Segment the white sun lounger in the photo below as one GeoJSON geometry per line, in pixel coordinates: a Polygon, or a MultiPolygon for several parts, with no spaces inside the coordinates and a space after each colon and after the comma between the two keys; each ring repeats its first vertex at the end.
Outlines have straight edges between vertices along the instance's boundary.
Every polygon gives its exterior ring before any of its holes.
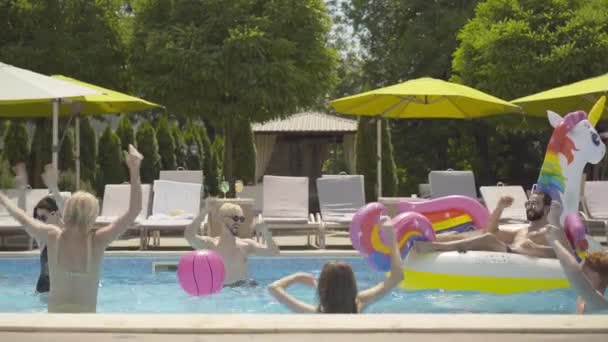
{"type": "Polygon", "coordinates": [[[525,205],[527,198],[526,194],[522,186],[511,186],[500,185],[496,186],[484,186],[480,187],[480,192],[487,208],[490,212],[493,212],[502,196],[511,196],[514,200],[510,208],[505,208],[501,216],[501,222],[508,223],[526,223],[528,222],[526,214],[525,205]]]}
{"type": "Polygon", "coordinates": [[[198,184],[203,184],[203,170],[161,170],[159,176],[159,180],[165,180],[177,182],[193,183],[198,184]]]}
{"type": "Polygon", "coordinates": [[[249,198],[254,200],[254,205],[253,209],[254,211],[254,215],[257,216],[263,212],[263,183],[259,183],[255,185],[244,186],[242,191],[239,195],[240,198],[249,198]]]}
{"type": "MultiPolygon", "coordinates": [[[[320,208],[321,214],[316,218],[321,225],[321,231],[326,232],[329,230],[349,230],[353,217],[358,210],[365,205],[364,180],[363,175],[343,175],[339,176],[323,177],[316,180],[320,208]]],[[[320,245],[324,247],[325,243],[325,237],[323,234],[320,245]]]]}
{"type": "MultiPolygon", "coordinates": [[[[98,227],[107,225],[113,222],[121,215],[125,213],[129,206],[131,184],[106,184],[105,186],[103,199],[100,216],[98,216],[95,223],[98,227]]],[[[151,186],[148,184],[142,184],[142,210],[135,221],[133,226],[129,229],[139,229],[139,224],[148,217],[150,211],[149,207],[151,191],[151,186]]],[[[143,228],[140,232],[140,249],[144,249],[146,240],[143,228]]]]}
{"type": "Polygon", "coordinates": [[[448,170],[446,171],[431,171],[428,177],[430,186],[431,198],[435,198],[453,195],[462,195],[477,199],[477,194],[474,175],[472,171],[460,171],[448,170]]]}
{"type": "Polygon", "coordinates": [[[274,234],[281,235],[306,235],[308,239],[308,243],[310,246],[310,235],[314,234],[318,243],[322,241],[322,233],[320,225],[315,219],[315,215],[309,213],[309,181],[307,177],[264,176],[263,181],[263,213],[259,215],[257,224],[265,224],[274,234]]]}
{"type": "Polygon", "coordinates": [[[153,201],[151,214],[147,219],[140,221],[140,226],[144,231],[146,237],[145,248],[148,244],[148,232],[155,231],[155,237],[153,243],[154,246],[160,246],[160,231],[172,230],[183,231],[193,220],[200,210],[201,184],[169,181],[161,180],[155,180],[153,187],[153,201]]]}
{"type": "Polygon", "coordinates": [[[582,200],[583,210],[582,215],[589,234],[592,235],[600,235],[605,236],[608,242],[608,181],[586,181],[584,187],[584,196],[582,200]]]}

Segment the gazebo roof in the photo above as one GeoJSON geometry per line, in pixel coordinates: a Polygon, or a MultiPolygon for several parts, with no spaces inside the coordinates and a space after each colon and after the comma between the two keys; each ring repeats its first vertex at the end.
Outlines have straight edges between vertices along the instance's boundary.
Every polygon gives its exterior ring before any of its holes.
{"type": "Polygon", "coordinates": [[[349,133],[357,131],[357,121],[317,112],[301,112],[290,116],[286,118],[273,120],[263,123],[257,123],[252,125],[253,133],[269,133],[292,132],[296,133],[313,132],[317,133],[328,132],[338,132],[349,133]]]}

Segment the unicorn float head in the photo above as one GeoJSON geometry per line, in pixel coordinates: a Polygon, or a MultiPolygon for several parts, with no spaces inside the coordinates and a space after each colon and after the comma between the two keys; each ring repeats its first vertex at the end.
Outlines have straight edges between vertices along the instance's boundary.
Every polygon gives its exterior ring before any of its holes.
{"type": "Polygon", "coordinates": [[[554,130],[549,142],[544,160],[537,183],[536,189],[550,195],[552,199],[560,202],[563,209],[559,222],[563,225],[567,215],[578,212],[583,169],[587,163],[596,164],[601,161],[606,151],[606,147],[594,127],[601,116],[606,98],[602,96],[588,114],[583,111],[577,111],[569,113],[563,117],[552,111],[548,111],[548,119],[554,130]]]}

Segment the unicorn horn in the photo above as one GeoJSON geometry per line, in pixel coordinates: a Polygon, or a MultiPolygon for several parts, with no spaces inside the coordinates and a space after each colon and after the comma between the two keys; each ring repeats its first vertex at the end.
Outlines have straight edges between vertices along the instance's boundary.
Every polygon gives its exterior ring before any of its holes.
{"type": "Polygon", "coordinates": [[[601,96],[600,98],[594,105],[589,113],[588,119],[590,123],[594,126],[595,126],[601,117],[604,110],[604,108],[606,100],[606,96],[601,96]]]}

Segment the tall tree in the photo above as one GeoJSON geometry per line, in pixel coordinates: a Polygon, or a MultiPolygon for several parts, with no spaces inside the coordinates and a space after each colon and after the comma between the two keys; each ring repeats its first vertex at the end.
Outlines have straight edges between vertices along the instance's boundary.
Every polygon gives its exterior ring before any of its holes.
{"type": "Polygon", "coordinates": [[[9,164],[13,166],[20,162],[27,162],[30,151],[29,146],[28,132],[23,122],[19,120],[14,120],[9,122],[4,139],[4,154],[9,164]]]}
{"type": "Polygon", "coordinates": [[[46,165],[52,162],[52,135],[51,120],[42,118],[35,120],[35,126],[32,139],[30,156],[29,169],[30,185],[34,188],[42,188],[44,185],[40,176],[43,172],[46,165]]]}
{"type": "Polygon", "coordinates": [[[138,149],[144,157],[141,167],[141,176],[142,182],[150,184],[159,177],[160,165],[160,156],[158,150],[158,144],[155,130],[151,124],[146,121],[139,126],[137,132],[136,137],[138,149]]]}
{"type": "Polygon", "coordinates": [[[91,119],[87,116],[81,118],[80,127],[80,152],[81,174],[81,179],[91,184],[95,184],[97,168],[97,155],[98,153],[96,133],[91,123],[91,119]]]}
{"type": "Polygon", "coordinates": [[[197,127],[199,135],[203,150],[204,159],[203,163],[204,181],[206,187],[206,191],[211,194],[215,195],[219,192],[218,175],[218,162],[209,137],[207,131],[205,123],[201,123],[197,127]]]}
{"type": "Polygon", "coordinates": [[[183,133],[177,124],[172,124],[172,134],[174,139],[175,147],[174,153],[175,157],[176,167],[186,167],[186,153],[187,147],[183,135],[183,133]]]}
{"type": "Polygon", "coordinates": [[[129,144],[135,145],[135,132],[132,125],[130,118],[127,114],[122,114],[120,118],[116,132],[120,140],[121,144],[121,149],[124,151],[128,151],[129,144]]]}
{"type": "Polygon", "coordinates": [[[108,87],[123,88],[126,57],[124,46],[117,30],[116,0],[48,0],[44,1],[34,0],[1,0],[0,8],[0,58],[3,62],[34,70],[46,74],[64,74],[108,87]]]}
{"type": "Polygon", "coordinates": [[[62,170],[75,170],[75,162],[74,139],[74,130],[68,127],[64,127],[64,129],[61,133],[60,139],[62,138],[59,154],[59,168],[62,170]]]}
{"type": "Polygon", "coordinates": [[[161,157],[161,168],[164,170],[176,170],[175,151],[175,143],[172,131],[171,130],[170,124],[166,115],[162,115],[160,119],[158,126],[157,133],[157,137],[159,148],[159,153],[161,157]]]}
{"type": "MultiPolygon", "coordinates": [[[[152,99],[164,104],[172,110],[187,115],[198,116],[218,126],[222,126],[227,138],[240,122],[259,121],[290,113],[301,107],[312,106],[323,97],[334,82],[335,77],[336,53],[326,45],[330,22],[323,0],[288,1],[243,0],[227,1],[214,0],[197,2],[143,0],[137,4],[132,43],[131,67],[134,72],[138,88],[152,99]]],[[[235,169],[233,159],[224,158],[224,174],[233,181],[235,169]]],[[[235,143],[225,139],[226,156],[234,156],[235,143]]]]}
{"type": "MultiPolygon", "coordinates": [[[[475,11],[475,17],[466,24],[458,35],[459,45],[454,55],[453,64],[454,80],[507,99],[511,99],[607,72],[608,68],[603,58],[608,52],[608,0],[571,1],[551,0],[489,0],[479,4],[475,11]]],[[[538,129],[529,121],[515,125],[493,122],[473,130],[477,148],[486,168],[481,169],[503,181],[529,185],[536,179],[548,137],[548,125],[543,121],[543,129],[538,129]]]]}
{"type": "Polygon", "coordinates": [[[107,126],[99,140],[99,146],[98,163],[99,169],[97,179],[97,193],[103,195],[106,184],[120,184],[125,179],[124,170],[121,166],[122,164],[122,155],[120,139],[113,131],[110,126],[107,126]]]}

